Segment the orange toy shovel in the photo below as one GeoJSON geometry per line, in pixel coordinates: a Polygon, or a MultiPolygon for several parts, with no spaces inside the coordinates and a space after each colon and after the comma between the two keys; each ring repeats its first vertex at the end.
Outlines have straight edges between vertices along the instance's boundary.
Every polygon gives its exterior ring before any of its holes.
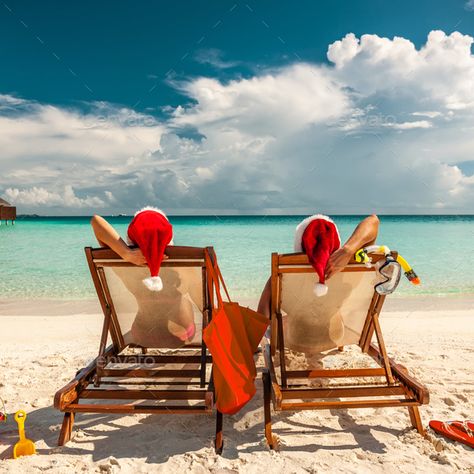
{"type": "Polygon", "coordinates": [[[24,410],[16,411],[14,418],[18,425],[19,433],[19,441],[15,445],[13,451],[13,458],[15,459],[21,456],[36,454],[35,446],[33,442],[25,437],[24,425],[27,415],[24,410]]]}

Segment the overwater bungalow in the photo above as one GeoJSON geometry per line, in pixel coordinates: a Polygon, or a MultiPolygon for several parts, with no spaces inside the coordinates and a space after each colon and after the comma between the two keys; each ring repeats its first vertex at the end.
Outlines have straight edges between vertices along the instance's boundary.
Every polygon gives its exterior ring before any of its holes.
{"type": "Polygon", "coordinates": [[[1,198],[0,199],[0,226],[3,220],[7,225],[9,220],[13,225],[16,218],[16,207],[12,205],[5,200],[1,198]]]}

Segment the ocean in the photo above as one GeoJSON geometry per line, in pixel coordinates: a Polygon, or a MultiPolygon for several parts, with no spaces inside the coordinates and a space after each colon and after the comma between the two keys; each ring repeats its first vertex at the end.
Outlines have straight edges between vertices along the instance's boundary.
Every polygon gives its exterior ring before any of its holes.
{"type": "MultiPolygon", "coordinates": [[[[97,246],[87,217],[24,217],[17,219],[15,226],[2,224],[0,228],[0,298],[80,299],[94,297],[94,291],[88,271],[83,250],[85,246],[97,246]]],[[[399,251],[409,262],[421,278],[422,286],[411,286],[404,277],[395,294],[399,296],[436,294],[440,296],[474,294],[474,216],[382,216],[378,242],[399,251]]],[[[270,272],[270,253],[275,252],[293,252],[294,229],[304,216],[240,216],[184,217],[169,217],[174,227],[174,241],[176,245],[214,246],[227,285],[233,299],[258,297],[270,272]]],[[[343,240],[347,239],[361,218],[357,216],[333,216],[343,240]]],[[[131,217],[112,217],[109,220],[124,237],[131,217]]]]}

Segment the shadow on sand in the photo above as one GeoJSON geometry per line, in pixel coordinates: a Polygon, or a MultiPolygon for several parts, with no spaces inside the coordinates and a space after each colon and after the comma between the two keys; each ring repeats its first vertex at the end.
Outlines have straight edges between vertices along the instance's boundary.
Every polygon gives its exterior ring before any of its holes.
{"type": "MultiPolygon", "coordinates": [[[[58,447],[57,442],[63,415],[51,406],[31,411],[28,415],[25,435],[36,442],[38,454],[91,455],[95,462],[113,455],[116,459],[134,457],[142,458],[148,463],[164,463],[172,456],[201,450],[203,448],[213,448],[215,424],[215,416],[197,415],[123,415],[77,414],[72,439],[66,446],[58,447]]],[[[307,423],[294,419],[293,413],[277,413],[273,415],[274,433],[282,439],[281,451],[286,452],[330,450],[350,450],[358,448],[377,454],[386,453],[386,445],[378,440],[374,435],[374,431],[389,433],[396,438],[406,431],[378,425],[374,426],[357,422],[347,410],[331,410],[331,415],[337,417],[341,428],[337,429],[324,425],[324,419],[307,423]],[[332,435],[346,433],[354,437],[354,443],[334,444],[328,440],[332,435]],[[307,443],[293,446],[285,443],[285,436],[305,435],[307,443]]],[[[224,458],[235,459],[242,453],[249,453],[268,450],[264,443],[263,422],[263,401],[259,390],[249,406],[236,416],[224,416],[224,458]],[[234,425],[242,425],[242,419],[247,415],[254,418],[254,423],[244,430],[236,430],[234,425]]],[[[11,458],[13,445],[18,441],[18,432],[12,414],[8,414],[8,424],[0,425],[1,443],[11,447],[2,453],[1,459],[11,458]]]]}

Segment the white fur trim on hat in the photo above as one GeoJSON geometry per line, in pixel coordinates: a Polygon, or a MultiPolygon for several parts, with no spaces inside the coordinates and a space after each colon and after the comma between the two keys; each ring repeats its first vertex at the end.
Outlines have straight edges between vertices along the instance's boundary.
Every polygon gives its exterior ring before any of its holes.
{"type": "Polygon", "coordinates": [[[134,215],[135,216],[144,211],[153,211],[157,212],[161,214],[167,219],[168,219],[165,213],[165,212],[158,208],[150,206],[146,206],[137,211],[134,215]]]}
{"type": "Polygon", "coordinates": [[[315,295],[318,297],[324,296],[327,294],[328,290],[328,286],[324,284],[318,283],[317,282],[314,286],[313,290],[315,295]]]}
{"type": "Polygon", "coordinates": [[[149,277],[142,280],[144,284],[149,290],[154,291],[161,291],[163,287],[162,279],[158,276],[154,277],[149,277]]]}
{"type": "Polygon", "coordinates": [[[317,214],[306,218],[298,224],[296,228],[294,242],[294,252],[303,252],[302,245],[302,239],[304,232],[310,223],[315,220],[320,219],[325,220],[334,224],[337,234],[340,241],[340,236],[337,227],[332,219],[325,215],[321,214],[317,214]]]}

